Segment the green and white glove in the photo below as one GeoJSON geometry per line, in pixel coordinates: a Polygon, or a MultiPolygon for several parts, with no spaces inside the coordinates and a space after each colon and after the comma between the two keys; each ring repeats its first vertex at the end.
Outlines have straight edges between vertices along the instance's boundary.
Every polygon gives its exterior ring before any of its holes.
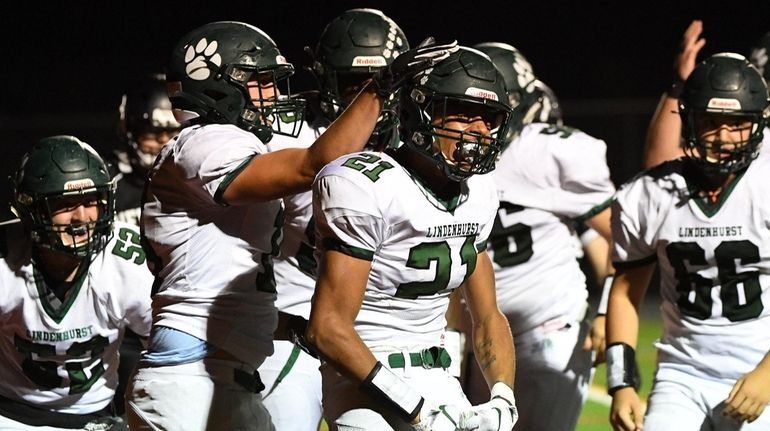
{"type": "Polygon", "coordinates": [[[468,409],[454,405],[441,405],[437,406],[425,400],[420,412],[420,421],[412,426],[415,431],[457,431],[460,424],[462,415],[466,413],[468,409]]]}
{"type": "Polygon", "coordinates": [[[512,388],[502,382],[498,382],[491,388],[491,397],[489,402],[474,407],[462,415],[458,428],[462,430],[489,431],[511,431],[518,418],[518,414],[515,403],[515,400],[512,388]]]}

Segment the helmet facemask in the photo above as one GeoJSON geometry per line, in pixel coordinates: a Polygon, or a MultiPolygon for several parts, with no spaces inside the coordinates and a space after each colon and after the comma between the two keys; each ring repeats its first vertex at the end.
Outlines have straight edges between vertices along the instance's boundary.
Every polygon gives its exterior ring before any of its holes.
{"type": "Polygon", "coordinates": [[[40,248],[67,254],[80,259],[91,258],[103,249],[111,237],[114,214],[114,197],[115,183],[111,182],[106,185],[81,189],[69,192],[34,196],[21,192],[16,192],[14,208],[29,230],[32,241],[40,248]],[[81,205],[91,208],[95,206],[98,214],[94,220],[72,222],[58,225],[54,220],[58,213],[76,208],[81,205]]]}
{"type": "Polygon", "coordinates": [[[684,148],[686,156],[696,164],[706,176],[710,177],[730,174],[744,169],[758,156],[763,137],[763,132],[766,121],[766,113],[734,113],[714,111],[699,111],[684,109],[683,116],[686,120],[683,124],[683,133],[686,138],[684,148]],[[728,141],[723,141],[724,132],[730,137],[728,141]]]}
{"type": "Polygon", "coordinates": [[[242,93],[246,102],[238,118],[238,127],[256,134],[264,142],[268,142],[271,138],[273,133],[293,137],[298,137],[304,115],[305,101],[301,99],[290,98],[289,76],[293,73],[293,66],[286,64],[260,68],[242,64],[234,64],[227,67],[223,76],[232,85],[238,88],[242,93]]]}
{"type": "Polygon", "coordinates": [[[160,128],[151,128],[135,134],[133,133],[128,134],[128,148],[130,161],[135,169],[140,169],[140,172],[144,172],[149,171],[163,146],[159,146],[158,151],[145,151],[141,141],[146,137],[159,143],[162,141],[164,144],[171,140],[177,134],[179,129],[175,128],[170,129],[160,128]]]}
{"type": "Polygon", "coordinates": [[[110,178],[106,165],[95,150],[75,137],[66,135],[59,135],[40,139],[24,156],[11,181],[13,211],[21,220],[34,245],[38,248],[63,253],[82,259],[90,258],[103,249],[111,237],[114,217],[116,180],[110,178]]]}
{"type": "Polygon", "coordinates": [[[431,158],[448,178],[454,181],[461,181],[475,174],[484,174],[493,170],[509,126],[511,112],[505,105],[491,100],[467,96],[462,97],[445,95],[427,96],[423,90],[414,89],[410,98],[416,104],[420,106],[419,112],[421,117],[418,131],[413,134],[411,141],[423,154],[431,158]],[[451,154],[446,154],[447,149],[440,144],[448,140],[455,141],[451,154]],[[483,127],[479,128],[477,122],[484,123],[483,127]]]}

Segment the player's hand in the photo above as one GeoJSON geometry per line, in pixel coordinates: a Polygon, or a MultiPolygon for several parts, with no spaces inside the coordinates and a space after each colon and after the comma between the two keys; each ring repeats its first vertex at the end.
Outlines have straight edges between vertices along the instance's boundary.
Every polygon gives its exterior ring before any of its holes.
{"type": "Polygon", "coordinates": [[[518,412],[516,407],[512,389],[503,383],[498,381],[493,387],[491,391],[491,398],[489,402],[473,407],[463,415],[457,428],[461,430],[494,431],[511,431],[518,418],[518,412]]]}
{"type": "Polygon", "coordinates": [[[388,66],[379,70],[375,75],[373,79],[374,86],[378,94],[383,98],[387,98],[399,88],[406,83],[413,80],[417,75],[432,67],[459,49],[457,41],[445,43],[437,43],[433,37],[428,37],[416,47],[401,54],[388,66]]]}
{"type": "Polygon", "coordinates": [[[438,406],[431,403],[426,399],[417,418],[417,422],[411,425],[415,431],[455,431],[458,427],[465,409],[461,407],[453,405],[442,405],[438,406]]]}
{"type": "Polygon", "coordinates": [[[725,416],[729,416],[739,422],[752,422],[758,418],[763,412],[765,408],[770,401],[770,385],[767,384],[770,379],[770,370],[760,366],[738,379],[725,402],[726,405],[722,413],[725,416]]]}
{"type": "Polygon", "coordinates": [[[586,337],[584,341],[583,348],[584,351],[593,351],[594,366],[605,362],[606,338],[605,339],[606,316],[602,315],[597,315],[594,319],[588,335],[586,337]]]}
{"type": "Polygon", "coordinates": [[[700,37],[703,30],[703,22],[700,20],[693,20],[686,30],[681,41],[680,49],[675,60],[674,67],[675,76],[683,81],[687,79],[695,67],[698,53],[706,43],[705,39],[700,37]]]}
{"type": "Polygon", "coordinates": [[[619,389],[614,393],[610,413],[610,422],[614,431],[641,431],[643,428],[643,413],[640,398],[634,389],[630,387],[619,389]]]}
{"type": "Polygon", "coordinates": [[[279,312],[279,324],[276,330],[276,339],[287,339],[306,353],[317,359],[319,358],[318,352],[310,345],[305,336],[308,324],[307,320],[300,316],[279,312]]]}

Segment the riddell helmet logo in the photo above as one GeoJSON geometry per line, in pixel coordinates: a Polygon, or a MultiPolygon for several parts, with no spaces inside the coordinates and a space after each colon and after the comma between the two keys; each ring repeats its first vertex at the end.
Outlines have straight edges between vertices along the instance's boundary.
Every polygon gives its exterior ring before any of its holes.
{"type": "Polygon", "coordinates": [[[387,66],[387,62],[384,57],[380,56],[357,56],[353,59],[352,66],[357,67],[382,67],[387,66]]]}
{"type": "Polygon", "coordinates": [[[739,101],[735,99],[713,98],[709,100],[707,107],[714,109],[720,109],[739,110],[741,109],[741,105],[739,101]]]}
{"type": "Polygon", "coordinates": [[[94,187],[94,183],[91,178],[69,181],[64,184],[64,190],[69,191],[85,189],[94,187]]]}
{"type": "Polygon", "coordinates": [[[202,38],[195,46],[188,45],[185,55],[186,72],[189,77],[194,80],[200,81],[208,79],[211,74],[209,67],[209,63],[219,67],[222,62],[221,56],[216,52],[218,47],[217,41],[208,42],[206,38],[202,38]]]}
{"type": "Polygon", "coordinates": [[[491,91],[478,88],[474,87],[468,87],[465,92],[465,94],[470,96],[497,101],[499,100],[497,94],[491,91]]]}

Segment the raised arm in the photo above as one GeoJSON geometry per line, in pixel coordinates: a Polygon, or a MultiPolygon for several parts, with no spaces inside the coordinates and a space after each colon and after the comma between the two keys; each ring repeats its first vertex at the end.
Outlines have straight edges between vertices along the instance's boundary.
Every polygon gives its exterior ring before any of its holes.
{"type": "Polygon", "coordinates": [[[306,149],[287,149],[261,155],[252,159],[227,187],[223,194],[223,201],[231,205],[245,204],[274,199],[308,190],[315,176],[323,166],[342,155],[361,150],[372,134],[385,99],[391,96],[396,90],[445,58],[458,49],[456,41],[440,45],[429,37],[415,48],[407,51],[397,57],[393,63],[379,71],[347,108],[316,141],[312,146],[306,149]]]}
{"type": "Polygon", "coordinates": [[[374,91],[374,86],[370,83],[359,94],[351,104],[333,124],[308,148],[292,148],[259,155],[252,160],[225,190],[223,197],[228,204],[235,205],[274,199],[308,190],[317,172],[327,163],[345,154],[361,150],[373,131],[382,106],[382,98],[374,91]]]}
{"type": "Polygon", "coordinates": [[[670,89],[662,95],[648,128],[645,147],[643,164],[644,168],[655,166],[665,161],[679,157],[683,155],[680,144],[681,128],[681,122],[678,112],[678,97],[684,82],[695,67],[697,55],[705,44],[705,39],[700,38],[703,28],[703,22],[695,19],[688,27],[683,36],[679,51],[674,63],[675,81],[670,89]]]}

